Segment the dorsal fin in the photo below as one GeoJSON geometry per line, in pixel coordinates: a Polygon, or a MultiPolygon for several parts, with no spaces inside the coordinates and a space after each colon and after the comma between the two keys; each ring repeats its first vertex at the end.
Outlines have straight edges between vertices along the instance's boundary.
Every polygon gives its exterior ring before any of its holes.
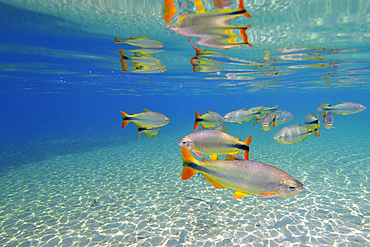
{"type": "Polygon", "coordinates": [[[223,125],[219,127],[218,127],[215,129],[213,129],[221,132],[226,133],[227,133],[226,126],[227,125],[223,125]]]}
{"type": "Polygon", "coordinates": [[[143,109],[143,112],[149,112],[151,110],[145,109],[143,109]]]}

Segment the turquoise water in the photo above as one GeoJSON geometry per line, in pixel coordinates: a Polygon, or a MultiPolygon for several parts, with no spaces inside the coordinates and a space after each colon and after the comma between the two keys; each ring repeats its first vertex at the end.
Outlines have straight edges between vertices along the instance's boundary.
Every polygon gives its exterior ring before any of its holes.
{"type": "MultiPolygon", "coordinates": [[[[0,123],[0,246],[370,246],[369,111],[343,116],[334,115],[334,129],[320,128],[320,137],[309,136],[304,142],[288,145],[278,143],[272,138],[282,127],[302,122],[311,111],[316,115],[317,107],[324,102],[338,104],[342,101],[357,102],[369,108],[369,44],[369,1],[307,1],[300,3],[285,1],[244,1],[244,7],[251,17],[237,16],[238,3],[233,1],[219,1],[232,4],[223,9],[229,9],[227,23],[235,27],[231,28],[221,22],[209,23],[210,16],[202,16],[193,1],[173,1],[177,12],[166,24],[163,13],[164,1],[121,2],[117,1],[8,1],[0,2],[0,123]],[[305,190],[296,196],[260,198],[250,195],[240,199],[232,199],[232,189],[217,189],[199,174],[186,181],[181,181],[182,161],[178,140],[193,131],[195,111],[204,114],[208,109],[223,115],[231,111],[260,105],[275,106],[294,114],[295,118],[266,132],[258,125],[253,127],[254,120],[242,124],[225,122],[228,133],[244,140],[251,134],[250,160],[266,163],[282,169],[303,183],[305,190]],[[160,112],[170,118],[170,123],[160,129],[158,139],[142,134],[139,142],[137,128],[132,122],[121,130],[121,112],[138,113],[145,109],[160,112]],[[166,27],[175,23],[185,12],[206,24],[181,35],[166,27]],[[124,40],[140,36],[163,43],[163,47],[145,48],[124,43],[115,43],[114,37],[124,40]],[[199,36],[202,32],[217,39],[200,44],[199,36]],[[239,29],[251,25],[245,31],[248,38],[248,46],[239,29]]],[[[204,9],[223,18],[214,1],[203,1],[204,9]]]]}

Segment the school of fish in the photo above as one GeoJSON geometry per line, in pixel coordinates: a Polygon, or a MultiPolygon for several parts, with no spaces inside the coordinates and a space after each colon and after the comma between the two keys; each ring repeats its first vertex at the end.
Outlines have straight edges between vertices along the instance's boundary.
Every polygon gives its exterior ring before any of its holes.
{"type": "MultiPolygon", "coordinates": [[[[270,131],[277,126],[291,121],[295,116],[290,112],[283,110],[277,110],[278,105],[271,107],[259,106],[231,111],[223,116],[216,112],[208,111],[201,116],[197,110],[195,113],[194,132],[183,137],[177,142],[181,149],[183,168],[181,176],[182,180],[187,180],[199,172],[217,189],[226,188],[234,190],[233,199],[240,199],[247,195],[255,195],[259,197],[270,197],[274,196],[283,197],[296,195],[304,191],[304,185],[297,179],[279,168],[266,164],[249,160],[250,145],[252,141],[252,136],[248,136],[244,141],[227,133],[225,123],[238,123],[247,122],[254,118],[255,122],[253,127],[261,122],[263,131],[270,131]],[[204,159],[200,161],[193,156],[191,152],[204,159]],[[239,152],[243,152],[243,158],[236,156],[239,152]],[[224,155],[224,160],[219,160],[219,155],[224,155]],[[205,159],[202,155],[208,155],[210,160],[205,159]],[[197,129],[202,126],[202,130],[197,129]]],[[[319,129],[321,125],[319,118],[319,111],[322,111],[323,123],[326,129],[333,128],[334,119],[333,115],[348,115],[363,111],[367,108],[359,103],[349,102],[342,102],[336,105],[322,103],[317,108],[317,117],[312,112],[306,115],[302,124],[298,123],[281,128],[273,137],[276,142],[284,144],[296,144],[303,141],[310,135],[320,137],[319,129]]],[[[139,137],[143,131],[149,138],[154,134],[156,138],[161,127],[169,123],[170,119],[161,113],[144,109],[143,112],[130,115],[122,111],[122,129],[131,121],[138,127],[139,137]]]]}

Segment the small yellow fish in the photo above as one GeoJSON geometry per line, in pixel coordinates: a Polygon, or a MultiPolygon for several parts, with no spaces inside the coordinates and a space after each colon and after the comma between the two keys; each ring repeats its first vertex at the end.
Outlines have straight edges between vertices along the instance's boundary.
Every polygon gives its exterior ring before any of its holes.
{"type": "Polygon", "coordinates": [[[323,103],[319,106],[317,110],[320,111],[329,111],[337,115],[345,115],[357,113],[365,110],[367,108],[366,107],[358,103],[348,102],[341,102],[340,104],[334,105],[323,103]]]}
{"type": "Polygon", "coordinates": [[[227,160],[207,161],[199,162],[185,147],[181,147],[183,164],[183,170],[181,176],[183,181],[189,179],[194,175],[199,172],[213,185],[218,189],[227,188],[235,190],[235,192],[232,198],[237,199],[241,198],[249,194],[257,195],[257,197],[269,197],[274,196],[285,197],[299,194],[304,190],[304,186],[301,182],[282,170],[272,166],[258,162],[246,160],[239,157],[229,156],[227,160]]]}
{"type": "Polygon", "coordinates": [[[138,142],[140,139],[141,133],[143,132],[150,138],[153,134],[156,138],[157,140],[157,135],[160,130],[160,127],[151,128],[143,127],[139,127],[138,129],[139,137],[138,142]]]}
{"type": "Polygon", "coordinates": [[[196,131],[198,129],[199,125],[202,125],[203,129],[212,128],[221,125],[224,121],[223,117],[219,114],[208,110],[206,114],[202,115],[199,114],[197,110],[195,113],[195,118],[194,131],[196,131]]]}
{"type": "Polygon", "coordinates": [[[192,133],[182,138],[178,141],[178,145],[185,147],[193,152],[202,158],[202,154],[206,154],[210,155],[211,159],[214,160],[218,159],[218,154],[231,154],[236,155],[239,151],[243,152],[245,159],[249,159],[249,144],[251,143],[252,137],[250,136],[243,142],[233,136],[226,133],[226,128],[224,125],[213,130],[203,130],[192,133]]]}
{"type": "Polygon", "coordinates": [[[169,123],[169,118],[164,115],[160,113],[151,111],[147,109],[144,109],[142,113],[139,113],[130,115],[122,111],[121,112],[123,120],[122,121],[122,128],[123,128],[131,121],[138,127],[144,127],[148,129],[152,129],[151,128],[163,126],[169,123]]]}

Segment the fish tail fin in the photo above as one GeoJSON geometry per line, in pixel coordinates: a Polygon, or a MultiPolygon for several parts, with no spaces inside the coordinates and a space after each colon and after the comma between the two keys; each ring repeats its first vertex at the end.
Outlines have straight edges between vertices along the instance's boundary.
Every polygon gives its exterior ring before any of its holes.
{"type": "Polygon", "coordinates": [[[115,41],[115,43],[122,43],[124,42],[120,39],[114,37],[115,41]]]}
{"type": "Polygon", "coordinates": [[[319,127],[318,126],[312,130],[312,135],[313,135],[318,138],[319,136],[320,138],[319,127]]]}
{"type": "Polygon", "coordinates": [[[198,111],[195,112],[195,116],[194,131],[195,131],[199,128],[200,122],[201,120],[200,115],[198,111]]]}
{"type": "Polygon", "coordinates": [[[139,127],[138,131],[138,135],[139,135],[138,141],[140,141],[140,136],[141,138],[142,129],[141,131],[139,127]]]}
{"type": "Polygon", "coordinates": [[[249,25],[241,29],[240,30],[240,34],[243,40],[243,43],[249,46],[251,46],[253,45],[248,42],[248,37],[246,33],[246,29],[252,26],[250,25],[249,25]]]}
{"type": "Polygon", "coordinates": [[[239,0],[239,4],[238,11],[244,11],[246,12],[242,15],[249,18],[251,17],[251,14],[247,13],[247,12],[244,7],[243,2],[243,0],[239,0]]]}
{"type": "Polygon", "coordinates": [[[202,50],[198,48],[194,45],[193,46],[194,50],[195,48],[196,54],[197,55],[202,55],[202,50]]]}
{"type": "Polygon", "coordinates": [[[325,121],[326,115],[327,115],[327,111],[323,111],[321,116],[323,116],[323,120],[322,123],[326,122],[325,121]]]}
{"type": "Polygon", "coordinates": [[[243,150],[244,158],[247,160],[249,160],[249,150],[250,144],[252,140],[252,136],[250,136],[245,140],[244,144],[248,147],[246,150],[243,150]]]}
{"type": "Polygon", "coordinates": [[[272,126],[275,127],[276,119],[276,112],[273,116],[272,126]]]}
{"type": "Polygon", "coordinates": [[[262,121],[261,119],[256,119],[254,124],[253,127],[255,127],[258,123],[262,121]]]}
{"type": "Polygon", "coordinates": [[[163,13],[164,17],[163,18],[165,22],[165,23],[169,23],[174,15],[176,14],[178,10],[177,9],[174,5],[174,0],[165,0],[164,3],[163,13]]]}
{"type": "Polygon", "coordinates": [[[202,1],[200,0],[195,0],[194,3],[196,6],[198,10],[197,9],[197,13],[201,13],[205,12],[202,1]]]}
{"type": "Polygon", "coordinates": [[[182,161],[183,159],[183,168],[181,176],[182,180],[186,180],[189,179],[197,173],[199,172],[195,170],[191,167],[191,164],[199,164],[199,162],[191,153],[188,149],[182,146],[181,148],[181,152],[183,156],[182,161]]]}
{"type": "Polygon", "coordinates": [[[126,127],[127,124],[131,121],[130,118],[131,116],[128,114],[122,111],[121,112],[123,121],[122,119],[122,128],[126,127]]]}

